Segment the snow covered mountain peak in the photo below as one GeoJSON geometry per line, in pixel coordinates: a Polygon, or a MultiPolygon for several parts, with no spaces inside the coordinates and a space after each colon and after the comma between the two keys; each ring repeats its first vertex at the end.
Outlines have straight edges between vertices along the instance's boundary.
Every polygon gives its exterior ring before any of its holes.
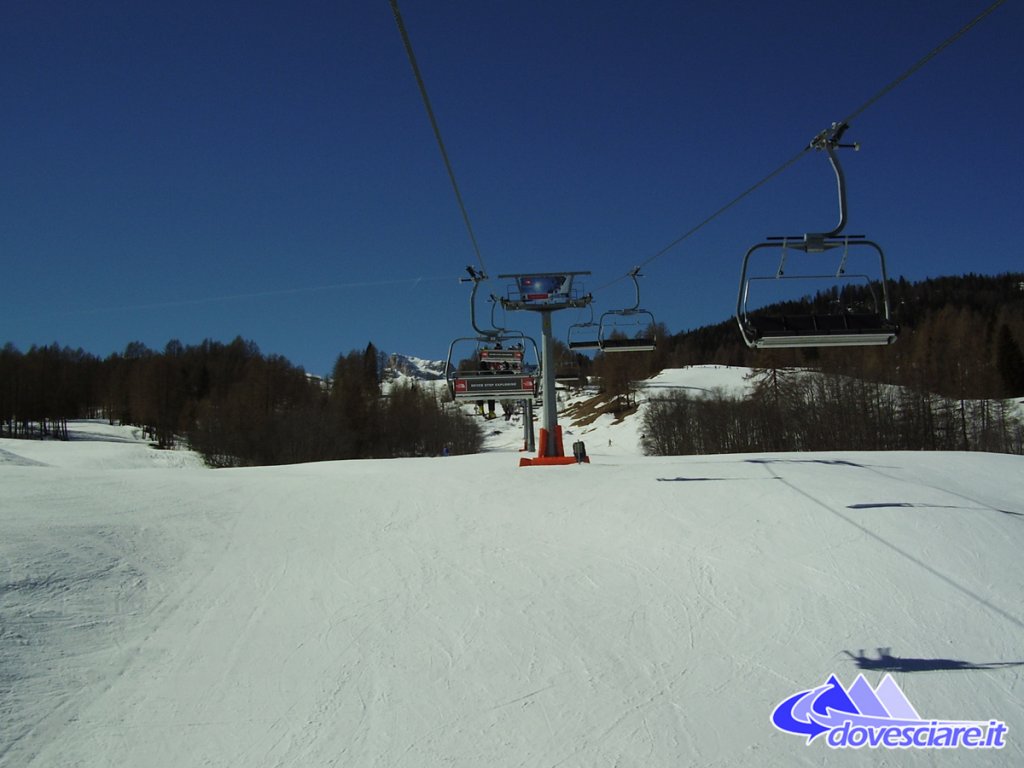
{"type": "Polygon", "coordinates": [[[402,377],[425,381],[433,381],[443,379],[445,374],[446,361],[434,361],[392,352],[388,357],[384,372],[384,380],[392,380],[402,377]]]}

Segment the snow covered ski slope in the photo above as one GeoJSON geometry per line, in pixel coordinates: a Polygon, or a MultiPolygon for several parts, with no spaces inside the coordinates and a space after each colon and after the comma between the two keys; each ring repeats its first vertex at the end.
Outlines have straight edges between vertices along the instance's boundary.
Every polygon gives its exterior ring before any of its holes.
{"type": "Polygon", "coordinates": [[[613,428],[588,436],[592,465],[519,469],[515,449],[451,458],[346,462],[236,470],[203,470],[189,454],[155,452],[126,430],[83,424],[72,443],[0,442],[0,767],[65,766],[407,766],[563,766],[1024,765],[1024,458],[987,454],[851,453],[645,458],[603,448],[613,428]],[[836,676],[848,686],[860,671],[874,687],[888,671],[923,718],[1005,722],[1006,746],[1000,750],[837,749],[774,729],[770,717],[780,702],[836,676]]]}

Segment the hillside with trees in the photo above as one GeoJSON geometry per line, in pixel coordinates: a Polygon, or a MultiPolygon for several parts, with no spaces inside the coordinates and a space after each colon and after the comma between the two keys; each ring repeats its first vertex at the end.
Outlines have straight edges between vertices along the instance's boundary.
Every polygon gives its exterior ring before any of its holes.
{"type": "Polygon", "coordinates": [[[69,419],[98,418],[142,427],[157,447],[169,448],[182,441],[202,454],[211,466],[266,465],[335,459],[422,456],[479,451],[481,440],[477,424],[437,398],[433,391],[412,385],[390,388],[386,397],[380,388],[383,360],[374,345],[338,357],[330,381],[312,377],[279,355],[263,355],[255,344],[238,338],[228,344],[208,340],[191,347],[172,340],[160,353],[133,342],[123,352],[101,359],[81,351],[57,346],[35,347],[24,353],[7,344],[0,352],[0,437],[67,437],[69,419]]]}
{"type": "MultiPolygon", "coordinates": [[[[989,277],[973,275],[932,279],[917,283],[899,280],[889,286],[893,316],[902,328],[897,343],[884,347],[754,350],[745,347],[733,319],[673,336],[658,328],[659,345],[656,353],[599,355],[592,366],[606,393],[619,396],[628,408],[632,384],[666,367],[713,364],[749,367],[755,371],[755,396],[741,401],[720,397],[696,399],[680,393],[653,403],[647,412],[644,426],[647,452],[669,454],[742,452],[772,450],[846,450],[925,449],[1024,452],[1024,431],[1009,399],[1024,397],[1024,273],[989,277]]],[[[772,314],[825,313],[841,298],[831,292],[765,309],[772,314]]],[[[856,303],[861,297],[845,295],[842,301],[856,303]]]]}
{"type": "MultiPolygon", "coordinates": [[[[805,368],[860,377],[956,398],[1003,398],[1024,396],[1024,273],[993,276],[940,277],[912,284],[904,279],[891,282],[889,289],[893,318],[901,327],[899,339],[893,346],[837,349],[752,350],[745,347],[733,320],[670,337],[664,351],[658,350],[670,367],[699,363],[711,363],[758,368],[805,368]]],[[[793,304],[768,308],[773,313],[825,311],[835,296],[825,293],[793,304]]]]}
{"type": "MultiPolygon", "coordinates": [[[[622,412],[634,408],[635,383],[668,368],[700,364],[743,366],[756,370],[755,396],[745,401],[671,399],[653,404],[645,426],[649,451],[677,453],[769,450],[880,449],[958,449],[1021,452],[1021,428],[1006,400],[1024,396],[1024,273],[993,276],[944,277],[913,283],[902,279],[889,285],[894,318],[902,326],[899,340],[890,347],[756,351],[745,348],[734,320],[673,335],[662,324],[650,330],[660,340],[655,352],[579,355],[556,343],[559,378],[583,381],[594,376],[622,412]]],[[[137,342],[104,359],[55,344],[21,351],[9,343],[0,350],[0,436],[68,438],[68,420],[95,417],[142,427],[158,447],[168,448],[184,440],[215,466],[291,463],[331,459],[398,457],[476,452],[482,440],[477,424],[427,387],[380,387],[385,358],[374,345],[339,356],[329,381],[312,377],[279,355],[263,355],[254,343],[238,338],[228,344],[209,340],[191,347],[172,340],[159,352],[137,342]]],[[[839,300],[858,301],[827,292],[770,310],[783,312],[826,311],[839,300]]]]}
{"type": "MultiPolygon", "coordinates": [[[[596,356],[592,370],[611,391],[625,391],[629,382],[641,380],[664,369],[699,364],[715,364],[756,368],[799,368],[846,375],[955,398],[1007,398],[1024,396],[1024,273],[993,276],[942,277],[914,283],[901,279],[889,285],[893,317],[902,329],[898,340],[893,346],[832,349],[797,349],[755,350],[745,347],[734,319],[672,335],[663,325],[654,327],[659,349],[652,353],[628,353],[596,356]]],[[[764,308],[772,314],[825,313],[837,297],[828,292],[786,304],[764,308]]]]}

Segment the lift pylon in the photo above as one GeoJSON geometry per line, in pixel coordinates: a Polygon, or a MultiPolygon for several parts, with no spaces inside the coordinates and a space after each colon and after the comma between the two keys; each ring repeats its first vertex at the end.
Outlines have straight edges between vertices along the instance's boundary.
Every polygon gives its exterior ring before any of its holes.
{"type": "Polygon", "coordinates": [[[573,288],[574,278],[590,272],[559,272],[548,273],[506,274],[498,277],[513,280],[508,296],[500,299],[504,309],[516,311],[532,311],[541,313],[542,330],[541,345],[541,365],[542,379],[541,392],[543,400],[541,437],[537,457],[533,459],[522,458],[519,466],[552,465],[571,464],[590,461],[582,450],[575,451],[573,456],[565,456],[560,428],[557,422],[557,407],[555,383],[555,358],[551,316],[553,312],[570,308],[580,308],[588,306],[593,298],[589,295],[579,295],[573,288]]]}

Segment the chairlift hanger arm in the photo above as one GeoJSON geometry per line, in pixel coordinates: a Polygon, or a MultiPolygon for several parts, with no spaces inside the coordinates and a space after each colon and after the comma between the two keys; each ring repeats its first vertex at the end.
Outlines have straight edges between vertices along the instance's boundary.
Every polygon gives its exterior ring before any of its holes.
{"type": "MultiPolygon", "coordinates": [[[[480,285],[484,281],[488,279],[486,274],[481,270],[478,271],[471,266],[467,266],[465,270],[469,273],[469,278],[461,278],[459,282],[473,282],[470,298],[471,323],[474,330],[482,337],[492,338],[498,336],[506,330],[502,328],[493,327],[490,329],[483,329],[478,326],[476,315],[476,295],[480,285]]],[[[493,307],[492,309],[492,327],[494,318],[493,307]]]]}
{"type": "Polygon", "coordinates": [[[641,276],[639,271],[641,267],[637,266],[629,273],[629,275],[633,282],[635,291],[635,300],[634,305],[630,308],[634,311],[638,311],[640,307],[640,294],[639,283],[637,278],[641,276]]]}
{"type": "Polygon", "coordinates": [[[851,148],[858,152],[860,144],[841,144],[840,139],[849,127],[847,123],[833,123],[831,127],[822,131],[814,137],[810,143],[809,147],[816,150],[825,150],[836,177],[839,208],[839,222],[830,232],[806,234],[804,239],[811,240],[825,239],[838,236],[847,224],[848,216],[845,175],[840,164],[835,150],[839,148],[851,148]]]}

